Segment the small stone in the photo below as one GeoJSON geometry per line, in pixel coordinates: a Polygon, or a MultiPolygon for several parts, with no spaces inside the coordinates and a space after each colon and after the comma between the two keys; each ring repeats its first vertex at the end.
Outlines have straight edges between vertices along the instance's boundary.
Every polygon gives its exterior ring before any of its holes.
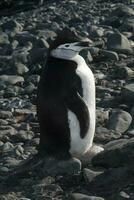
{"type": "Polygon", "coordinates": [[[12,112],[8,111],[1,110],[0,113],[0,118],[2,119],[13,118],[13,116],[12,112]]]}
{"type": "Polygon", "coordinates": [[[126,192],[122,191],[120,192],[120,196],[126,199],[130,199],[130,194],[129,196],[126,192]]]}
{"type": "Polygon", "coordinates": [[[7,34],[3,32],[0,32],[0,45],[3,44],[1,45],[5,44],[9,44],[9,39],[7,34]]]}
{"type": "Polygon", "coordinates": [[[110,34],[107,39],[107,48],[110,50],[120,53],[124,53],[128,54],[130,53],[131,55],[132,51],[131,46],[129,40],[126,38],[128,37],[126,37],[120,33],[112,33],[114,34],[110,34]]]}
{"type": "Polygon", "coordinates": [[[36,86],[38,85],[40,78],[40,76],[38,75],[33,75],[29,76],[29,78],[27,80],[27,82],[30,82],[36,86]]]}
{"type": "Polygon", "coordinates": [[[4,174],[9,172],[9,171],[8,167],[2,166],[0,166],[0,174],[4,174]]]}
{"type": "Polygon", "coordinates": [[[34,137],[34,133],[32,131],[28,131],[20,130],[16,136],[19,140],[20,138],[20,141],[25,141],[30,140],[34,137]]]}
{"type": "Polygon", "coordinates": [[[17,21],[13,20],[10,20],[5,23],[1,25],[2,29],[6,32],[11,33],[11,36],[14,36],[15,34],[20,32],[20,30],[21,32],[23,28],[22,27],[17,21]]]}
{"type": "Polygon", "coordinates": [[[101,50],[100,53],[101,54],[104,56],[104,60],[105,58],[109,60],[113,60],[118,61],[119,59],[118,54],[116,52],[112,51],[105,50],[101,50]]]}
{"type": "Polygon", "coordinates": [[[134,76],[134,71],[128,67],[124,66],[125,67],[118,67],[116,66],[114,70],[114,76],[115,78],[126,79],[133,78],[134,76]]]}
{"type": "Polygon", "coordinates": [[[8,83],[9,84],[15,85],[17,83],[24,82],[24,78],[22,76],[12,75],[1,75],[0,77],[0,81],[3,81],[8,83]]]}
{"type": "Polygon", "coordinates": [[[85,168],[83,170],[83,174],[84,178],[87,183],[90,183],[94,178],[102,173],[104,172],[101,172],[95,171],[85,168]]]}
{"type": "Polygon", "coordinates": [[[84,194],[78,193],[72,193],[70,196],[69,200],[104,200],[104,199],[100,197],[90,196],[84,194]]]}
{"type": "Polygon", "coordinates": [[[116,132],[123,133],[128,129],[132,121],[132,119],[131,115],[127,112],[120,109],[116,109],[118,110],[113,110],[111,115],[110,116],[108,123],[108,128],[111,130],[115,130],[116,132]]]}
{"type": "Polygon", "coordinates": [[[22,75],[27,73],[29,70],[26,65],[22,64],[24,63],[16,62],[15,65],[16,70],[15,70],[18,75],[22,75]]]}
{"type": "Polygon", "coordinates": [[[15,158],[11,157],[7,157],[5,162],[5,166],[9,168],[17,166],[21,161],[22,160],[18,160],[15,158]]]}
{"type": "Polygon", "coordinates": [[[3,150],[2,148],[3,152],[6,152],[12,150],[14,148],[13,144],[9,143],[11,142],[6,142],[3,146],[3,150]]]}

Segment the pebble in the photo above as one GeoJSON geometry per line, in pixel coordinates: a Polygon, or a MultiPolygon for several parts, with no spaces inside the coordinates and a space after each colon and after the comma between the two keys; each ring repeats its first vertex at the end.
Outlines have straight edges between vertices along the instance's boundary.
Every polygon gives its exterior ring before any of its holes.
{"type": "Polygon", "coordinates": [[[107,126],[108,124],[108,129],[114,130],[119,133],[124,133],[129,127],[132,121],[132,117],[131,116],[128,112],[118,109],[114,110],[113,110],[109,118],[109,120],[107,126]]]}
{"type": "Polygon", "coordinates": [[[15,85],[15,84],[19,83],[23,83],[24,82],[24,78],[22,76],[12,75],[1,75],[0,77],[0,81],[3,81],[9,84],[15,85]]]}
{"type": "Polygon", "coordinates": [[[89,183],[92,181],[93,181],[94,178],[104,172],[99,171],[98,173],[98,171],[94,171],[90,169],[84,168],[83,171],[83,175],[86,182],[89,183]]]}
{"type": "Polygon", "coordinates": [[[0,118],[2,119],[13,118],[13,116],[12,112],[8,111],[1,110],[0,113],[0,118]]]}

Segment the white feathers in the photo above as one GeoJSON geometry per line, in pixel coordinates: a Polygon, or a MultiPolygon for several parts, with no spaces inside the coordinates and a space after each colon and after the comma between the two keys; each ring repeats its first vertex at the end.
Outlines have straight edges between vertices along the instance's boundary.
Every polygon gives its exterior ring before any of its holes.
{"type": "Polygon", "coordinates": [[[72,60],[75,61],[78,65],[76,72],[81,79],[82,83],[83,93],[83,99],[88,107],[90,118],[90,124],[88,132],[86,136],[82,139],[80,136],[80,128],[78,120],[74,113],[73,113],[70,111],[68,111],[68,115],[70,131],[71,135],[71,146],[70,153],[75,156],[84,154],[88,149],[92,146],[95,129],[95,86],[94,77],[92,72],[86,64],[84,59],[80,56],[78,55],[72,60]]]}

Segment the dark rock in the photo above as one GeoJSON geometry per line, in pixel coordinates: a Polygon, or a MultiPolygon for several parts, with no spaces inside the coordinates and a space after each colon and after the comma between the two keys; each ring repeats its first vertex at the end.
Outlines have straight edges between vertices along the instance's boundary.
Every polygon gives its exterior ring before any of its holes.
{"type": "Polygon", "coordinates": [[[116,168],[107,170],[103,173],[96,177],[89,185],[89,191],[91,191],[98,194],[98,195],[102,195],[107,197],[108,198],[110,194],[116,193],[120,191],[121,191],[121,189],[125,187],[131,182],[133,182],[134,174],[133,168],[131,167],[132,168],[122,167],[118,167],[120,168],[116,168]]]}
{"type": "Polygon", "coordinates": [[[133,105],[134,99],[134,84],[133,83],[129,83],[131,84],[128,84],[124,87],[122,89],[122,93],[121,94],[124,100],[128,102],[133,105]]]}
{"type": "Polygon", "coordinates": [[[93,181],[94,178],[104,172],[102,171],[95,171],[85,168],[83,170],[83,175],[86,182],[89,183],[92,181],[93,181]]]}
{"type": "Polygon", "coordinates": [[[68,175],[79,174],[81,170],[81,162],[77,159],[73,158],[69,160],[62,161],[61,159],[61,161],[54,158],[48,158],[46,163],[45,164],[43,168],[43,172],[48,174],[55,175],[59,175],[57,174],[61,175],[64,174],[68,175]]]}
{"type": "Polygon", "coordinates": [[[11,36],[12,36],[16,35],[15,34],[20,32],[20,30],[21,32],[23,28],[22,27],[17,21],[13,20],[10,20],[5,23],[1,25],[2,29],[5,31],[9,32],[10,30],[11,36]]]}
{"type": "Polygon", "coordinates": [[[131,46],[129,41],[125,36],[120,33],[112,33],[114,34],[110,34],[107,39],[107,48],[110,50],[116,51],[116,52],[120,53],[124,53],[128,54],[133,52],[132,51],[131,46]]]}
{"type": "Polygon", "coordinates": [[[100,126],[99,125],[96,129],[96,132],[95,136],[94,141],[98,143],[106,143],[112,140],[117,139],[121,137],[121,133],[119,133],[113,130],[108,130],[107,128],[100,126]]]}
{"type": "Polygon", "coordinates": [[[3,32],[1,32],[0,35],[0,45],[3,44],[1,45],[5,44],[9,44],[9,39],[7,34],[3,32]]]}
{"type": "Polygon", "coordinates": [[[111,168],[116,167],[125,166],[129,165],[134,166],[134,157],[133,153],[134,145],[134,140],[133,138],[131,139],[125,139],[114,141],[109,143],[109,145],[105,145],[104,147],[105,151],[102,152],[94,157],[92,160],[93,165],[98,166],[106,167],[107,168],[111,168]],[[127,162],[126,160],[127,157],[127,162]]]}
{"type": "Polygon", "coordinates": [[[113,60],[118,61],[119,59],[118,54],[116,52],[105,50],[100,50],[100,55],[104,56],[101,58],[104,60],[113,60]]]}
{"type": "Polygon", "coordinates": [[[126,16],[126,17],[134,15],[134,13],[133,9],[125,5],[119,5],[121,6],[117,6],[111,13],[111,15],[119,17],[123,17],[126,16]]]}

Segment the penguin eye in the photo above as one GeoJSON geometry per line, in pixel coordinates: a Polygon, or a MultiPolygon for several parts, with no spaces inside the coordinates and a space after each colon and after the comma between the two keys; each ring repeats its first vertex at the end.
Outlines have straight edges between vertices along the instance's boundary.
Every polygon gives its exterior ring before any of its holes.
{"type": "Polygon", "coordinates": [[[66,44],[65,47],[69,47],[71,45],[66,44]]]}

